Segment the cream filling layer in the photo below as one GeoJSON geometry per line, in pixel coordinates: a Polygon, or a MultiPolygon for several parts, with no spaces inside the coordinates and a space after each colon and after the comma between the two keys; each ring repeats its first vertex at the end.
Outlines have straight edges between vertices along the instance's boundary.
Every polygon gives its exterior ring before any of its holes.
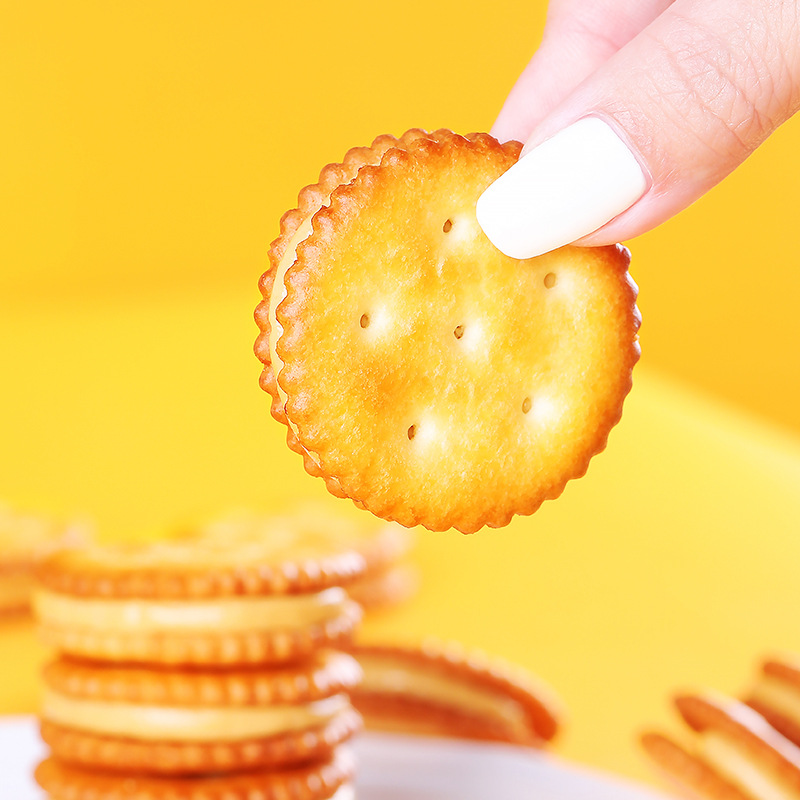
{"type": "Polygon", "coordinates": [[[409,696],[433,703],[446,705],[473,714],[495,719],[510,727],[515,732],[523,736],[530,731],[530,725],[524,709],[519,703],[497,691],[482,688],[459,681],[457,677],[437,674],[424,667],[407,664],[399,664],[390,658],[370,655],[359,655],[358,659],[364,674],[359,688],[363,691],[400,696],[409,696]]]}
{"type": "Polygon", "coordinates": [[[770,676],[763,676],[756,685],[751,693],[751,697],[771,707],[800,724],[800,690],[770,676]]]}
{"type": "Polygon", "coordinates": [[[80,598],[43,590],[35,594],[35,605],[40,621],[45,625],[107,633],[156,633],[235,632],[267,632],[299,628],[332,620],[344,614],[349,602],[343,589],[334,587],[317,593],[266,597],[229,597],[213,600],[166,601],[160,600],[80,598]]]}
{"type": "Polygon", "coordinates": [[[797,800],[797,794],[754,760],[752,755],[743,747],[738,747],[728,738],[712,730],[697,735],[698,749],[701,755],[725,778],[743,789],[749,794],[761,800],[797,800]]]}
{"type": "Polygon", "coordinates": [[[73,698],[46,688],[42,700],[42,717],[49,722],[95,734],[151,741],[176,741],[199,742],[230,741],[269,737],[323,726],[350,705],[348,698],[341,694],[303,705],[281,705],[265,707],[242,707],[206,708],[153,706],[73,698]]]}

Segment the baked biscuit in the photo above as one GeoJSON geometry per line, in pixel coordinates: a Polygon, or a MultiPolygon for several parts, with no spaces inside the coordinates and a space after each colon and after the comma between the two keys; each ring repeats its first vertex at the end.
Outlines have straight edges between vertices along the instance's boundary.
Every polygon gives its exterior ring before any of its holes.
{"type": "Polygon", "coordinates": [[[188,540],[66,551],[53,555],[40,564],[36,607],[45,641],[67,655],[104,661],[161,664],[233,664],[280,663],[304,658],[321,647],[333,647],[348,641],[361,615],[359,606],[347,597],[340,585],[359,576],[365,569],[364,557],[350,547],[301,536],[235,542],[188,540]]]}
{"type": "Polygon", "coordinates": [[[89,526],[85,523],[59,521],[37,514],[21,512],[0,501],[0,614],[22,612],[29,609],[34,583],[34,569],[37,562],[50,552],[58,548],[75,546],[89,537],[89,526]]]}
{"type": "Polygon", "coordinates": [[[646,752],[669,778],[693,796],[713,800],[771,800],[775,798],[800,798],[800,750],[772,727],[755,711],[737,700],[710,693],[678,696],[674,703],[693,733],[691,745],[685,747],[668,736],[652,732],[643,735],[642,743],[646,752]]]}
{"type": "Polygon", "coordinates": [[[288,770],[252,771],[232,775],[189,778],[165,778],[115,774],[75,767],[51,758],[41,763],[35,773],[36,782],[55,800],[354,800],[352,781],[354,773],[353,760],[349,753],[339,748],[331,759],[288,770]]]}
{"type": "MultiPolygon", "coordinates": [[[[329,164],[321,171],[318,184],[305,187],[299,194],[297,208],[285,212],[280,222],[280,235],[271,245],[268,255],[270,267],[261,277],[259,284],[263,300],[256,309],[255,318],[261,332],[255,343],[255,353],[264,366],[260,376],[260,386],[272,396],[271,412],[274,418],[287,426],[287,443],[290,449],[302,455],[306,471],[313,476],[324,476],[316,461],[298,440],[286,416],[283,399],[279,390],[273,365],[272,346],[276,340],[277,332],[275,321],[270,322],[279,299],[272,291],[276,276],[286,270],[285,257],[293,257],[295,248],[311,231],[312,217],[322,206],[327,204],[334,189],[351,181],[363,166],[378,164],[385,153],[392,147],[407,147],[417,138],[427,136],[423,130],[413,129],[406,132],[399,140],[389,134],[377,137],[370,147],[351,148],[346,154],[341,164],[329,164]]],[[[325,479],[330,492],[338,497],[346,497],[334,479],[325,479]]]]}
{"type": "Polygon", "coordinates": [[[360,644],[351,649],[364,671],[363,681],[351,692],[353,704],[362,715],[368,729],[435,736],[500,741],[538,747],[554,738],[559,727],[560,711],[551,691],[520,670],[477,653],[466,653],[461,646],[430,641],[419,647],[360,644]]]}
{"type": "Polygon", "coordinates": [[[283,537],[302,537],[353,549],[364,558],[364,568],[362,573],[346,583],[345,587],[351,598],[367,609],[396,604],[409,598],[417,590],[418,576],[416,569],[402,560],[408,555],[412,542],[411,532],[397,525],[377,521],[362,514],[344,514],[326,504],[308,502],[278,513],[262,514],[244,510],[235,511],[197,526],[187,532],[187,536],[228,543],[266,539],[273,540],[283,537]]]}
{"type": "Polygon", "coordinates": [[[279,767],[325,759],[360,727],[360,718],[351,706],[347,693],[360,681],[361,669],[351,656],[329,651],[317,654],[301,664],[280,669],[174,670],[103,666],[61,659],[45,667],[41,715],[41,735],[57,759],[81,766],[134,773],[194,775],[279,767]]]}
{"type": "Polygon", "coordinates": [[[484,189],[518,159],[521,144],[500,144],[486,133],[463,137],[444,130],[429,134],[414,129],[397,140],[383,135],[370,147],[349,151],[342,164],[325,167],[318,183],[301,191],[298,207],[285,215],[270,254],[270,269],[261,279],[262,302],[255,313],[261,332],[254,350],[264,365],[260,384],[273,396],[272,415],[287,425],[289,446],[302,454],[307,471],[323,477],[329,490],[386,519],[437,530],[454,527],[464,532],[506,525],[514,514],[532,514],[544,500],[559,496],[568,480],[582,475],[619,418],[639,353],[636,288],[627,272],[629,254],[623,247],[566,248],[525,261],[505,257],[484,236],[475,218],[475,203],[484,189]]]}
{"type": "Polygon", "coordinates": [[[800,746],[800,663],[796,656],[787,654],[768,659],[763,662],[759,678],[746,697],[746,703],[757,711],[777,730],[796,745],[800,746]]]}

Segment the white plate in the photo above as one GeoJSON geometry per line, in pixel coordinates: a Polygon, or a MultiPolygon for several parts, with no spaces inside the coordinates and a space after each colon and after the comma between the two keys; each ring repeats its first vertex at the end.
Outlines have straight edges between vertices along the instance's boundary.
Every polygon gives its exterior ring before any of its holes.
{"type": "MultiPolygon", "coordinates": [[[[625,781],[573,766],[525,749],[502,745],[416,738],[382,734],[365,734],[358,738],[355,748],[359,763],[358,800],[519,800],[665,800],[664,796],[625,781]]],[[[0,783],[2,800],[43,800],[31,777],[32,769],[45,753],[34,720],[28,717],[14,717],[0,721],[0,783]]]]}

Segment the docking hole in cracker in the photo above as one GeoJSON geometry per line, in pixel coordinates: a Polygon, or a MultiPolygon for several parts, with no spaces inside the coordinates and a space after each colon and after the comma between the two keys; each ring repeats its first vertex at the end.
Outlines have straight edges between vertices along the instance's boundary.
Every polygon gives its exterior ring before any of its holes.
{"type": "Polygon", "coordinates": [[[254,350],[264,366],[260,384],[272,397],[272,415],[287,426],[288,446],[302,456],[308,473],[323,478],[329,490],[388,520],[440,530],[453,527],[465,533],[506,525],[515,514],[532,514],[544,500],[558,497],[568,480],[583,475],[592,456],[605,447],[609,431],[619,419],[639,354],[637,290],[627,271],[630,253],[621,246],[594,248],[566,247],[532,259],[514,260],[497,250],[479,228],[474,207],[482,191],[519,159],[520,143],[501,144],[487,134],[410,131],[398,139],[381,135],[370,147],[350,150],[342,163],[324,167],[318,183],[301,191],[297,208],[283,216],[280,235],[270,249],[270,268],[259,282],[263,298],[255,313],[260,332],[254,350]]]}

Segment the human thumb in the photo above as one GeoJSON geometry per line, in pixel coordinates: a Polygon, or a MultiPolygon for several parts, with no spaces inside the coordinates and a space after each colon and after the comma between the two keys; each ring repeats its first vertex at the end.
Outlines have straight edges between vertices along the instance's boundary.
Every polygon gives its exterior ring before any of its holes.
{"type": "Polygon", "coordinates": [[[521,160],[485,190],[477,205],[478,221],[490,240],[505,254],[518,258],[532,257],[568,243],[599,245],[624,240],[649,230],[691,204],[735,168],[800,106],[800,4],[787,0],[678,0],[578,87],[536,127],[525,146],[521,160]]]}

